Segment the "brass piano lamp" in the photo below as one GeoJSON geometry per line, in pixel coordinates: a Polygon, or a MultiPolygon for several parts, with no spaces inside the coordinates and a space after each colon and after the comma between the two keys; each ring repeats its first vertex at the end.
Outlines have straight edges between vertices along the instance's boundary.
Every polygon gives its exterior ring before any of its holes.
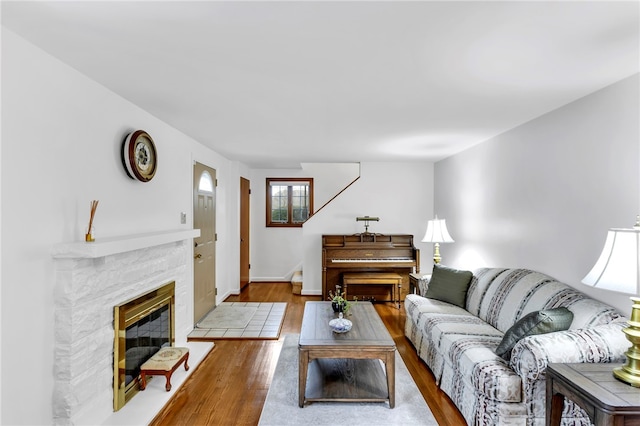
{"type": "Polygon", "coordinates": [[[376,222],[380,220],[379,217],[375,217],[366,216],[362,217],[356,217],[356,221],[364,221],[365,223],[365,234],[368,233],[369,222],[372,221],[376,221],[376,222]]]}
{"type": "Polygon", "coordinates": [[[429,220],[425,235],[422,240],[422,242],[427,242],[434,243],[434,257],[433,259],[435,264],[440,264],[441,258],[439,248],[439,243],[447,243],[454,242],[447,229],[445,219],[438,219],[437,214],[434,220],[429,220]]]}
{"type": "MultiPolygon", "coordinates": [[[[602,253],[593,268],[581,281],[585,284],[608,290],[635,295],[639,295],[640,275],[640,216],[638,216],[634,227],[629,229],[621,228],[613,228],[609,230],[602,253]]],[[[614,377],[634,387],[640,387],[640,297],[630,297],[633,302],[631,316],[627,326],[623,331],[632,345],[625,353],[627,360],[624,366],[612,369],[614,377]]]]}

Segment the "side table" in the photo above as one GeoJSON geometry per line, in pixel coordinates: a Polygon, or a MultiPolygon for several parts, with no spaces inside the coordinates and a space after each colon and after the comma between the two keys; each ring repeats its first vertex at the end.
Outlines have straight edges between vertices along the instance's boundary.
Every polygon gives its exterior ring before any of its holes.
{"type": "Polygon", "coordinates": [[[420,293],[422,293],[421,288],[424,287],[420,284],[424,281],[429,281],[431,277],[431,274],[409,273],[409,285],[410,283],[409,292],[411,294],[416,294],[424,296],[425,295],[420,293]]]}
{"type": "Polygon", "coordinates": [[[604,363],[588,363],[568,364],[552,363],[546,369],[546,424],[551,426],[560,425],[564,402],[564,398],[570,399],[586,411],[592,421],[596,426],[607,425],[619,425],[640,424],[640,389],[626,384],[618,380],[613,376],[612,371],[618,364],[604,363]]]}

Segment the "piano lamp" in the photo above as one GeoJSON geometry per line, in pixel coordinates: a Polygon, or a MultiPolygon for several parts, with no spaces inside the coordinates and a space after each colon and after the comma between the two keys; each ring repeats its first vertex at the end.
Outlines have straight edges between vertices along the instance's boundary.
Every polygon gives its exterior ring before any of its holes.
{"type": "Polygon", "coordinates": [[[369,233],[368,232],[369,222],[372,221],[378,221],[380,220],[379,217],[375,217],[366,216],[362,217],[356,217],[356,221],[364,221],[365,223],[365,234],[369,233]]]}
{"type": "Polygon", "coordinates": [[[429,220],[426,232],[421,242],[427,242],[434,243],[434,257],[433,259],[435,264],[440,264],[441,258],[439,248],[439,243],[447,243],[454,242],[447,229],[445,219],[438,219],[437,214],[434,220],[429,220]]]}
{"type": "Polygon", "coordinates": [[[581,281],[585,284],[612,291],[633,294],[631,318],[628,322],[628,326],[623,331],[632,345],[625,353],[627,360],[625,365],[613,369],[613,375],[618,379],[634,387],[640,387],[640,297],[638,297],[640,280],[640,216],[638,216],[634,227],[630,229],[620,228],[613,228],[609,230],[601,255],[592,269],[581,281]]]}

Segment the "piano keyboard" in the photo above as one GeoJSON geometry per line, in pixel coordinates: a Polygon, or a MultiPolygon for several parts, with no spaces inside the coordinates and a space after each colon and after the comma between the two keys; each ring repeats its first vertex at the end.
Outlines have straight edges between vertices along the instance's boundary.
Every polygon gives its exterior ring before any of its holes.
{"type": "Polygon", "coordinates": [[[344,259],[331,259],[331,263],[378,263],[384,262],[388,263],[390,262],[399,263],[413,263],[414,261],[413,259],[403,258],[370,258],[348,259],[344,259]]]}

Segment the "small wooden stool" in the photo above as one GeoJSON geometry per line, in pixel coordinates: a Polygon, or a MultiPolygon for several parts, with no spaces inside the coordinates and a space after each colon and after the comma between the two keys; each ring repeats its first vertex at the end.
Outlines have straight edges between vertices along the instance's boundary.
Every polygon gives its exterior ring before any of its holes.
{"type": "Polygon", "coordinates": [[[164,375],[166,379],[166,391],[171,391],[171,377],[174,371],[184,362],[185,371],[189,371],[189,367],[187,363],[189,355],[189,349],[182,347],[163,347],[140,367],[140,390],[143,391],[146,387],[146,375],[164,375]]]}

